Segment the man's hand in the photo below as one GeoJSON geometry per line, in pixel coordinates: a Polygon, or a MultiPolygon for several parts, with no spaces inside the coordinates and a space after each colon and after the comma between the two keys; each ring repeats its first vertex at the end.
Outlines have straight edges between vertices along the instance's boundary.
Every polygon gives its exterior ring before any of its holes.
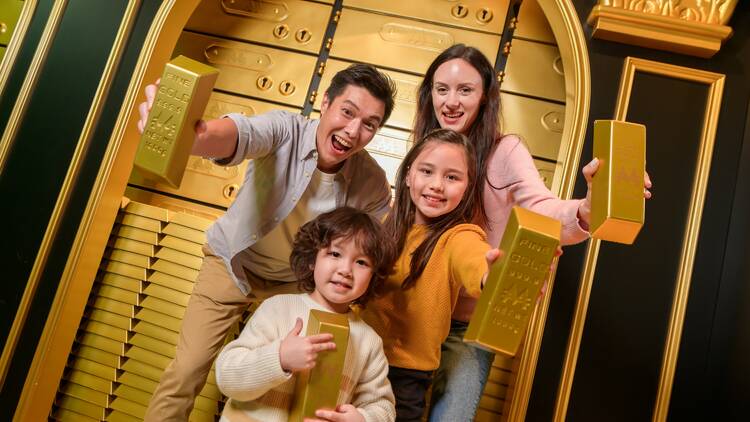
{"type": "Polygon", "coordinates": [[[336,411],[320,409],[315,412],[316,418],[305,418],[304,422],[364,422],[365,420],[361,413],[351,404],[344,404],[337,407],[336,411]]]}
{"type": "Polygon", "coordinates": [[[297,318],[295,325],[281,343],[279,352],[282,369],[288,372],[297,372],[313,368],[315,366],[318,353],[323,351],[334,350],[336,346],[331,340],[333,340],[333,335],[329,333],[323,333],[307,337],[299,335],[302,329],[303,323],[301,318],[297,318]]]}

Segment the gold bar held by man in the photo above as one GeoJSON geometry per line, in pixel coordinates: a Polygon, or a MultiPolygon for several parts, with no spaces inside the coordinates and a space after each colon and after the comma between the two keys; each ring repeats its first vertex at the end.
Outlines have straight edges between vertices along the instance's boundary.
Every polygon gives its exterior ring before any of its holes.
{"type": "Polygon", "coordinates": [[[195,136],[194,126],[202,116],[218,74],[217,69],[183,56],[179,56],[166,64],[136,155],[135,166],[149,177],[176,187],[180,185],[195,136]]]}
{"type": "Polygon", "coordinates": [[[341,386],[343,369],[347,350],[349,335],[349,324],[346,314],[337,314],[311,309],[306,332],[307,336],[323,333],[330,333],[334,336],[333,341],[336,345],[335,350],[319,353],[317,359],[315,367],[310,370],[300,372],[296,381],[295,392],[289,420],[291,422],[300,422],[305,418],[315,418],[315,411],[322,408],[335,410],[341,386]]]}
{"type": "Polygon", "coordinates": [[[646,129],[643,125],[621,121],[609,120],[597,120],[594,124],[594,156],[599,159],[599,167],[592,180],[591,195],[592,204],[590,226],[589,230],[593,238],[632,245],[644,223],[645,215],[644,180],[646,153],[646,129]]]}
{"type": "Polygon", "coordinates": [[[514,356],[526,331],[530,317],[542,287],[548,276],[550,266],[560,241],[561,223],[556,220],[519,207],[514,207],[499,247],[505,255],[491,266],[484,288],[464,337],[464,341],[487,350],[514,356]]]}

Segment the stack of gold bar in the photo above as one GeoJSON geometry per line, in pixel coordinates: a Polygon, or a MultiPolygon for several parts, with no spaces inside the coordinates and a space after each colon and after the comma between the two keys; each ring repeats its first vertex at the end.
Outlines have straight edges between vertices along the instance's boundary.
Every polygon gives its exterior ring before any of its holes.
{"type": "MultiPolygon", "coordinates": [[[[210,220],[130,201],[125,199],[113,229],[60,387],[52,418],[63,421],[105,420],[110,421],[143,421],[148,403],[163,372],[174,356],[182,318],[203,258],[201,249],[210,220]]],[[[191,421],[215,421],[220,412],[223,398],[216,385],[213,369],[206,385],[196,400],[194,409],[190,416],[191,421]]],[[[239,331],[233,330],[230,335],[233,339],[239,331]]]]}

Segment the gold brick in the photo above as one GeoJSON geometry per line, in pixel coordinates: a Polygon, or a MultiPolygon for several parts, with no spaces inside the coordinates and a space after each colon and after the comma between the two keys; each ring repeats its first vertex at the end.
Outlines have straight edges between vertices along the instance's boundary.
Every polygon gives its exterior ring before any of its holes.
{"type": "Polygon", "coordinates": [[[349,325],[347,315],[327,312],[312,309],[310,312],[307,325],[306,335],[309,336],[321,333],[331,333],[334,337],[333,341],[336,345],[336,350],[319,353],[314,369],[298,372],[295,390],[289,421],[301,421],[306,417],[314,418],[315,411],[322,408],[335,409],[340,391],[343,367],[346,357],[349,335],[349,325]]]}
{"type": "Polygon", "coordinates": [[[107,415],[106,422],[142,422],[143,419],[125,413],[117,410],[113,410],[107,415]]]}
{"type": "Polygon", "coordinates": [[[158,382],[160,378],[163,371],[160,369],[153,366],[137,360],[133,359],[127,359],[123,364],[123,371],[130,372],[145,377],[153,381],[158,382]]]}
{"type": "Polygon", "coordinates": [[[172,303],[156,297],[150,296],[146,296],[142,301],[140,306],[144,308],[153,310],[158,312],[163,313],[174,316],[180,319],[184,318],[185,307],[172,303]]]}
{"type": "Polygon", "coordinates": [[[114,261],[124,263],[146,269],[149,269],[152,262],[152,257],[118,249],[111,249],[105,252],[105,257],[111,261],[114,261]]]}
{"type": "Polygon", "coordinates": [[[199,271],[194,269],[193,269],[161,259],[157,259],[157,261],[152,265],[152,269],[184,279],[192,282],[196,281],[199,271]]]}
{"type": "Polygon", "coordinates": [[[155,271],[149,276],[148,281],[152,283],[188,294],[192,293],[195,283],[172,275],[157,271],[155,271]]]}
{"type": "Polygon", "coordinates": [[[135,332],[147,335],[148,336],[168,343],[176,347],[179,336],[179,334],[166,328],[155,325],[145,321],[139,321],[135,327],[135,332]]]}
{"type": "Polygon", "coordinates": [[[100,273],[99,281],[102,285],[106,285],[137,293],[141,293],[143,288],[143,281],[136,278],[129,277],[114,273],[109,272],[100,273]]]}
{"type": "Polygon", "coordinates": [[[185,240],[202,245],[206,242],[206,236],[204,231],[198,230],[185,226],[175,223],[170,222],[164,229],[163,232],[164,234],[174,236],[179,238],[185,240]]]}
{"type": "Polygon", "coordinates": [[[156,258],[162,259],[188,267],[196,270],[200,270],[203,260],[202,258],[167,247],[162,247],[156,254],[156,258]]]}
{"type": "Polygon", "coordinates": [[[135,316],[136,310],[134,305],[122,302],[105,297],[99,296],[93,296],[88,303],[91,307],[104,310],[131,318],[135,316]]]}
{"type": "Polygon", "coordinates": [[[140,267],[125,263],[116,261],[110,261],[106,259],[103,259],[100,266],[102,270],[113,273],[140,280],[146,280],[148,276],[148,271],[146,268],[140,267]]]}
{"type": "Polygon", "coordinates": [[[124,384],[119,384],[115,390],[115,394],[117,397],[121,397],[129,401],[139,404],[147,407],[152,395],[146,392],[129,386],[124,384]]]}
{"type": "Polygon", "coordinates": [[[151,257],[155,257],[156,251],[156,246],[154,245],[126,238],[116,237],[108,241],[108,246],[112,248],[119,249],[151,257]]]}
{"type": "Polygon", "coordinates": [[[71,382],[108,394],[112,394],[114,390],[114,381],[98,377],[97,376],[76,370],[68,369],[65,373],[63,378],[71,382]]]}
{"type": "Polygon", "coordinates": [[[141,376],[134,373],[125,371],[121,373],[117,379],[117,382],[121,384],[127,385],[150,394],[153,394],[158,384],[158,382],[149,379],[141,376]]]}
{"type": "Polygon", "coordinates": [[[539,293],[547,278],[552,261],[559,243],[561,225],[559,221],[516,206],[513,208],[499,248],[506,254],[491,267],[483,290],[464,337],[465,342],[471,343],[488,350],[514,356],[524,336],[539,293]]]}
{"type": "Polygon", "coordinates": [[[126,343],[128,342],[130,336],[129,331],[106,324],[91,320],[86,320],[81,323],[81,327],[84,331],[102,336],[119,342],[126,343]]]}
{"type": "MultiPolygon", "coordinates": [[[[93,418],[64,408],[56,407],[52,413],[52,419],[63,422],[98,422],[101,420],[98,418],[93,418]]],[[[0,53],[0,59],[3,57],[0,53]]]]}
{"type": "Polygon", "coordinates": [[[95,288],[96,288],[96,294],[103,297],[126,303],[133,305],[139,305],[139,294],[126,290],[102,284],[98,284],[95,288]]]}
{"type": "Polygon", "coordinates": [[[166,66],[136,154],[134,165],[140,170],[159,180],[164,181],[176,187],[180,185],[195,136],[194,126],[202,116],[218,74],[218,70],[183,56],[171,60],[166,66]]]}
{"type": "Polygon", "coordinates": [[[218,414],[218,401],[199,395],[195,398],[194,408],[205,412],[211,414],[218,414]]]}
{"type": "Polygon", "coordinates": [[[130,226],[116,225],[113,229],[112,234],[117,236],[142,242],[154,245],[159,245],[160,234],[130,226]]]}
{"type": "Polygon", "coordinates": [[[123,225],[138,228],[156,233],[160,233],[165,224],[164,222],[154,219],[133,214],[123,213],[119,213],[116,219],[116,222],[123,225]]]}
{"type": "Polygon", "coordinates": [[[78,413],[97,420],[103,420],[106,416],[106,410],[104,407],[93,404],[86,401],[62,394],[58,396],[55,401],[56,405],[61,408],[69,410],[73,412],[78,413]]]}
{"type": "Polygon", "coordinates": [[[145,288],[144,293],[150,296],[156,297],[170,302],[181,306],[186,307],[189,301],[190,295],[182,292],[161,286],[153,283],[145,288]]]}
{"type": "Polygon", "coordinates": [[[133,345],[126,350],[125,356],[142,362],[146,362],[162,370],[166,369],[172,359],[160,354],[138,346],[133,345]]]}
{"type": "Polygon", "coordinates": [[[182,320],[153,310],[152,309],[142,308],[137,312],[136,317],[138,320],[145,321],[158,326],[164,327],[172,331],[179,333],[182,325],[182,320]]]}
{"type": "Polygon", "coordinates": [[[106,408],[109,404],[110,399],[109,395],[74,383],[64,382],[60,391],[64,394],[71,397],[74,397],[95,405],[106,408]]]}
{"type": "Polygon", "coordinates": [[[90,374],[106,380],[116,380],[118,373],[116,368],[111,367],[83,358],[75,358],[69,365],[72,369],[90,374]]]}
{"type": "Polygon", "coordinates": [[[183,252],[196,256],[203,258],[204,254],[202,250],[202,244],[195,243],[190,241],[171,236],[166,236],[159,242],[160,246],[167,247],[183,252]]]}
{"type": "Polygon", "coordinates": [[[81,345],[74,349],[73,355],[80,357],[114,368],[119,368],[121,363],[120,357],[118,354],[84,345],[81,345]]]}
{"type": "Polygon", "coordinates": [[[182,212],[176,213],[174,212],[170,214],[170,222],[183,226],[204,232],[206,231],[213,222],[214,221],[197,216],[189,214],[182,212]]]}
{"type": "Polygon", "coordinates": [[[643,226],[645,218],[645,200],[643,195],[646,154],[646,129],[643,125],[621,121],[607,120],[596,120],[594,126],[594,156],[600,159],[599,169],[592,179],[591,196],[592,202],[590,230],[593,237],[603,240],[627,244],[632,244],[643,226]]]}
{"type": "Polygon", "coordinates": [[[142,419],[145,418],[146,406],[141,405],[139,404],[120,397],[116,397],[111,404],[111,408],[127,414],[133,416],[137,417],[142,419]]]}
{"type": "Polygon", "coordinates": [[[90,309],[87,313],[88,319],[106,324],[120,328],[126,330],[130,330],[132,327],[132,319],[124,316],[102,310],[98,309],[90,309]]]}
{"type": "Polygon", "coordinates": [[[126,213],[133,214],[152,219],[158,220],[163,222],[167,222],[169,218],[169,213],[167,209],[162,208],[134,201],[129,201],[123,209],[126,213]]]}
{"type": "Polygon", "coordinates": [[[137,346],[156,353],[164,355],[172,359],[175,357],[175,346],[162,341],[140,333],[135,333],[131,339],[130,343],[137,346]]]}
{"type": "Polygon", "coordinates": [[[80,344],[108,352],[113,354],[122,356],[125,352],[125,343],[90,332],[82,331],[77,340],[80,344]]]}

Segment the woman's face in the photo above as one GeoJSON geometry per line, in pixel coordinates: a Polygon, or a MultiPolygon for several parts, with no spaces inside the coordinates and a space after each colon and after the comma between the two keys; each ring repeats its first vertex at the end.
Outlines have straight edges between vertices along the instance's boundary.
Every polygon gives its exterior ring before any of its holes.
{"type": "Polygon", "coordinates": [[[480,73],[471,65],[463,59],[457,58],[445,62],[438,67],[433,77],[432,86],[432,101],[435,114],[440,126],[467,135],[478,115],[483,99],[483,85],[480,73]]]}

